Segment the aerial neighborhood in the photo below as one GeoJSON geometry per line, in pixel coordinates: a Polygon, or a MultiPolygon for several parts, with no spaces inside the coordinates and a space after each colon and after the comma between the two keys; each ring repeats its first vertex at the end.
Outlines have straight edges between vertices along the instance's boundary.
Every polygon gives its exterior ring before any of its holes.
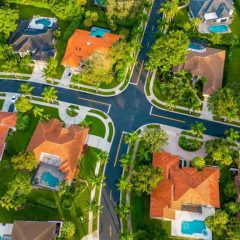
{"type": "Polygon", "coordinates": [[[0,240],[178,240],[183,239],[226,240],[240,240],[240,31],[240,0],[126,0],[0,0],[0,240]]]}

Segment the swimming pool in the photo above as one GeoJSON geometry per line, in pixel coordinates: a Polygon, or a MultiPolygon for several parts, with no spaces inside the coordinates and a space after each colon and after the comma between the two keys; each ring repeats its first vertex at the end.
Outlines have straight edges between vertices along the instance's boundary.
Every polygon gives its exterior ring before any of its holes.
{"type": "Polygon", "coordinates": [[[205,236],[207,236],[208,233],[206,229],[206,225],[205,225],[204,221],[200,220],[194,220],[192,221],[182,221],[181,224],[181,230],[182,234],[186,234],[191,235],[195,233],[202,234],[205,236]]]}
{"type": "Polygon", "coordinates": [[[42,177],[41,175],[41,179],[47,186],[55,188],[56,187],[59,185],[59,179],[53,175],[49,172],[43,172],[42,177]]]}
{"type": "Polygon", "coordinates": [[[46,28],[51,26],[52,24],[53,23],[49,20],[45,18],[39,18],[41,19],[37,19],[35,22],[35,24],[40,24],[44,26],[46,28]]]}
{"type": "Polygon", "coordinates": [[[226,25],[213,25],[208,27],[209,32],[214,33],[224,33],[229,32],[229,27],[226,25]]]}
{"type": "Polygon", "coordinates": [[[191,42],[188,47],[189,50],[200,51],[204,51],[206,49],[202,44],[191,42]]]}
{"type": "Polygon", "coordinates": [[[105,29],[96,27],[92,27],[91,29],[90,36],[97,37],[102,37],[100,38],[104,37],[105,33],[110,33],[110,30],[105,29]]]}

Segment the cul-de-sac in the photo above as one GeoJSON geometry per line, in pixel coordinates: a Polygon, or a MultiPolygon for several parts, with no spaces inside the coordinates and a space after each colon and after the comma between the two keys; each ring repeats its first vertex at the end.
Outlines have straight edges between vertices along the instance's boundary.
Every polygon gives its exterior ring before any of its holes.
{"type": "Polygon", "coordinates": [[[240,240],[240,0],[0,0],[0,240],[197,240],[240,240]]]}

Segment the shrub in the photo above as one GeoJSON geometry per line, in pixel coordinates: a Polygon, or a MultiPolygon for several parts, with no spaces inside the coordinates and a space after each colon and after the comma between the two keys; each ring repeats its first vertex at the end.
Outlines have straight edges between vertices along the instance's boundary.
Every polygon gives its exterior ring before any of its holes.
{"type": "Polygon", "coordinates": [[[186,136],[180,136],[178,143],[180,147],[186,151],[190,151],[191,152],[196,151],[202,147],[203,143],[201,141],[194,139],[187,138],[186,136]]]}
{"type": "Polygon", "coordinates": [[[203,157],[202,157],[196,156],[198,157],[194,157],[191,162],[192,167],[194,167],[198,169],[198,170],[202,170],[205,166],[205,161],[203,157]]]}

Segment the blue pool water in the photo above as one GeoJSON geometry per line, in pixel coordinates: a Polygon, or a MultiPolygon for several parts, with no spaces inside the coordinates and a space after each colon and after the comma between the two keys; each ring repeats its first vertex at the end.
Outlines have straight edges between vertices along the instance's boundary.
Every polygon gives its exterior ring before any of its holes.
{"type": "Polygon", "coordinates": [[[206,226],[204,222],[205,221],[198,220],[194,220],[192,221],[182,221],[181,226],[181,230],[182,234],[186,234],[191,235],[195,233],[203,234],[205,236],[207,235],[206,226]]]}
{"type": "Polygon", "coordinates": [[[41,177],[42,181],[47,185],[54,188],[59,185],[59,179],[51,174],[50,172],[44,172],[41,177]]]}
{"type": "Polygon", "coordinates": [[[191,42],[188,47],[189,49],[198,50],[200,51],[205,49],[205,47],[201,44],[197,43],[193,43],[191,42]]]}
{"type": "Polygon", "coordinates": [[[226,25],[213,25],[208,27],[209,32],[214,33],[222,33],[227,32],[229,31],[229,27],[226,25]]]}
{"type": "Polygon", "coordinates": [[[105,29],[96,27],[92,27],[91,29],[90,36],[97,37],[102,37],[100,38],[104,37],[105,32],[106,33],[110,33],[110,30],[105,29]]]}
{"type": "Polygon", "coordinates": [[[45,18],[40,18],[42,19],[38,19],[34,22],[37,24],[41,24],[45,26],[43,27],[47,27],[46,28],[50,26],[51,25],[51,21],[45,18]]]}

